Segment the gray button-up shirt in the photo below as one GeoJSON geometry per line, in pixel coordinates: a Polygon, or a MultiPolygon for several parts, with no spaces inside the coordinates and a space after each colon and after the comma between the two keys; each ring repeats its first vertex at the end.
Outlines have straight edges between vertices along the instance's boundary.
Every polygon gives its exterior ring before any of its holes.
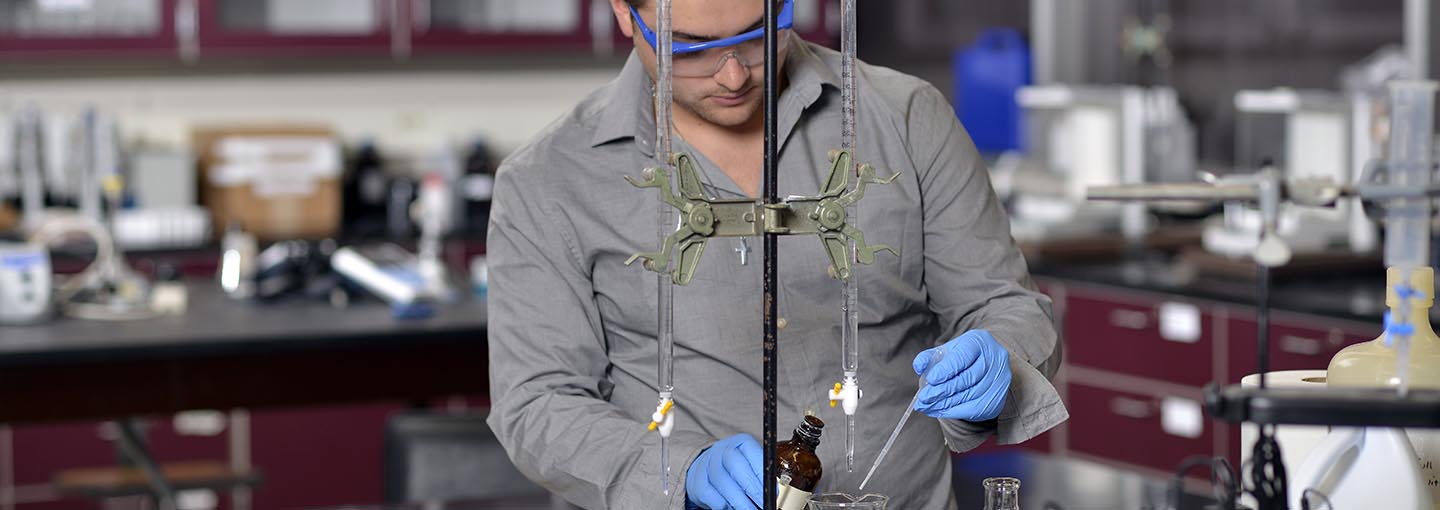
{"type": "MultiPolygon", "coordinates": [[[[653,165],[654,125],[650,80],[634,54],[617,77],[508,158],[499,171],[487,248],[490,265],[489,328],[492,410],[488,421],[520,471],[575,503],[594,509],[680,509],[685,501],[684,476],[692,459],[716,440],[738,433],[762,436],[761,266],[758,255],[742,266],[736,248],[760,250],[761,239],[719,238],[711,240],[692,282],[674,291],[676,423],[669,449],[674,491],[665,496],[660,483],[660,436],[645,429],[657,402],[656,275],[624,261],[634,253],[657,249],[657,190],[634,188],[623,179],[653,165]]],[[[902,256],[880,253],[874,265],[857,266],[860,327],[860,400],[855,470],[845,470],[843,411],[829,406],[826,392],[840,379],[842,283],[827,276],[828,259],[816,236],[783,236],[779,244],[779,312],[787,324],[779,333],[779,435],[785,440],[809,409],[828,424],[818,452],[825,468],[818,491],[854,491],[918,386],[910,363],[919,352],[971,329],[987,329],[1010,351],[1013,380],[1000,418],[980,423],[917,417],[909,422],[867,490],[890,495],[893,509],[954,508],[948,450],[969,451],[994,434],[1002,444],[1024,441],[1060,423],[1069,416],[1050,381],[1061,357],[1047,297],[1035,291],[981,159],[941,93],[921,80],[883,67],[858,65],[858,161],[874,164],[879,175],[901,174],[891,185],[871,185],[857,210],[867,242],[893,245],[902,256]]],[[[841,147],[840,56],[832,50],[794,40],[785,68],[789,82],[779,101],[779,195],[817,195],[830,169],[826,151],[841,147]]],[[[707,193],[724,199],[744,196],[724,173],[677,138],[674,149],[696,155],[707,193]]]]}

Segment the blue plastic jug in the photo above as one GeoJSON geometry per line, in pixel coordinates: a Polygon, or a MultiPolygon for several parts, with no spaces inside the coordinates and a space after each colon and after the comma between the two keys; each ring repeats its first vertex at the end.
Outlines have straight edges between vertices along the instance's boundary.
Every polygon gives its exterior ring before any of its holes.
{"type": "Polygon", "coordinates": [[[1031,82],[1031,58],[1029,49],[1022,35],[1013,28],[992,28],[984,30],[974,43],[956,52],[953,63],[954,79],[954,106],[956,114],[982,153],[996,153],[1019,149],[1022,145],[1021,113],[1015,99],[1016,91],[1031,82]]]}

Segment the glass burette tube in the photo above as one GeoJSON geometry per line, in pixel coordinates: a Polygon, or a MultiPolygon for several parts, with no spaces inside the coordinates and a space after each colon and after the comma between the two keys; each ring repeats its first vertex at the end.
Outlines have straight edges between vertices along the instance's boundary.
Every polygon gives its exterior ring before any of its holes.
{"type": "MultiPolygon", "coordinates": [[[[668,438],[674,425],[673,338],[673,268],[667,263],[667,267],[656,267],[657,283],[657,376],[658,402],[650,427],[660,433],[660,471],[662,492],[668,495],[671,488],[668,438]]],[[[653,95],[657,142],[654,153],[656,164],[654,171],[670,173],[672,137],[672,61],[673,35],[671,23],[671,0],[658,0],[656,4],[657,14],[657,76],[653,95]]],[[[657,212],[657,235],[662,247],[669,235],[675,231],[679,219],[678,212],[660,200],[657,212]]]]}
{"type": "MultiPolygon", "coordinates": [[[[847,472],[854,472],[857,432],[856,415],[859,396],[858,369],[858,283],[853,270],[849,277],[843,279],[842,366],[843,372],[842,391],[854,392],[844,407],[846,415],[845,448],[847,472]]],[[[850,180],[859,185],[858,160],[855,154],[856,146],[856,78],[855,65],[856,43],[856,0],[842,0],[842,150],[851,151],[850,166],[850,180]]],[[[855,239],[850,239],[848,245],[851,262],[857,262],[857,245],[855,239]]],[[[852,224],[857,220],[857,205],[851,204],[847,209],[847,216],[852,224]]]]}

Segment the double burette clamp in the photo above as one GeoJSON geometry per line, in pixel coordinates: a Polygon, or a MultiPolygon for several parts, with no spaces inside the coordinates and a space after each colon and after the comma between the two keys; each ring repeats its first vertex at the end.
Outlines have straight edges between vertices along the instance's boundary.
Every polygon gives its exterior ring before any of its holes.
{"type": "Polygon", "coordinates": [[[857,185],[847,192],[852,161],[849,150],[833,150],[827,155],[832,167],[820,195],[811,197],[789,197],[782,203],[766,205],[751,199],[708,199],[703,191],[693,157],[684,153],[673,153],[672,162],[678,175],[678,186],[672,187],[670,171],[666,168],[646,167],[640,180],[624,176],[632,185],[642,188],[659,188],[660,200],[679,211],[678,228],[663,241],[659,251],[635,253],[625,262],[627,266],[642,259],[647,270],[660,271],[669,266],[672,256],[677,264],[671,276],[676,285],[686,285],[691,281],[708,241],[712,238],[754,236],[765,234],[792,235],[815,235],[819,237],[830,261],[828,272],[832,278],[847,279],[852,275],[852,259],[862,264],[874,263],[876,252],[886,251],[899,256],[894,248],[883,244],[867,245],[862,231],[849,221],[846,208],[862,200],[868,184],[890,184],[899,174],[880,179],[872,165],[859,165],[857,185]],[[856,243],[853,257],[848,246],[852,240],[856,243]]]}

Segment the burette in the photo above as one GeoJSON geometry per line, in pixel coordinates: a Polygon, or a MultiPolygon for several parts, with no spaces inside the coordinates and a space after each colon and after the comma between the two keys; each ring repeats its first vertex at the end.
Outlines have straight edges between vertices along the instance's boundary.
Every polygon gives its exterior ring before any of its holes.
{"type": "MultiPolygon", "coordinates": [[[[658,402],[648,429],[660,434],[660,480],[662,493],[669,495],[671,488],[668,439],[675,425],[673,367],[673,296],[674,284],[669,263],[654,264],[647,260],[647,266],[657,273],[657,349],[658,371],[657,376],[658,402]]],[[[670,167],[672,131],[672,62],[673,36],[671,24],[671,0],[656,0],[657,36],[657,69],[653,97],[657,142],[654,152],[655,164],[667,173],[670,167]]],[[[657,233],[661,243],[675,230],[679,217],[667,203],[661,201],[657,210],[657,233]]],[[[646,179],[654,179],[655,168],[644,169],[646,179]]]]}
{"type": "MultiPolygon", "coordinates": [[[[878,252],[900,253],[884,244],[867,244],[862,231],[853,222],[857,204],[869,184],[890,184],[899,174],[879,178],[873,165],[855,163],[852,152],[856,145],[855,0],[844,0],[842,63],[842,148],[829,152],[830,171],[818,195],[777,197],[778,138],[775,123],[779,91],[777,87],[778,19],[775,3],[767,1],[765,15],[765,155],[763,199],[709,199],[703,192],[695,159],[688,154],[672,152],[672,59],[671,0],[657,0],[657,67],[654,96],[657,141],[654,166],[643,169],[640,180],[624,176],[636,188],[657,188],[660,201],[656,227],[660,242],[659,250],[635,253],[624,264],[644,260],[644,268],[657,273],[657,404],[648,428],[660,434],[660,482],[666,495],[671,489],[668,438],[675,425],[673,370],[674,333],[673,286],[689,284],[710,238],[764,236],[762,305],[764,418],[762,443],[767,457],[764,478],[774,478],[776,375],[778,345],[777,254],[778,236],[813,235],[819,237],[829,262],[829,275],[842,281],[842,379],[830,392],[831,405],[843,404],[846,415],[847,470],[854,471],[855,413],[861,393],[858,384],[858,284],[854,280],[852,266],[873,263],[878,252]]],[[[773,486],[766,484],[766,504],[773,503],[773,486]]]]}
{"type": "MultiPolygon", "coordinates": [[[[829,393],[830,405],[834,408],[838,402],[846,416],[845,443],[847,473],[854,471],[857,434],[856,414],[861,393],[858,381],[859,342],[858,333],[858,284],[853,276],[842,278],[843,294],[841,339],[842,347],[842,379],[829,393]]],[[[855,24],[856,0],[842,0],[841,40],[841,73],[842,109],[841,150],[850,152],[850,162],[856,161],[856,86],[855,57],[856,49],[855,24]]],[[[855,260],[859,251],[853,238],[848,240],[846,248],[850,257],[855,260]]],[[[859,179],[858,166],[852,164],[842,170],[859,179]]],[[[856,204],[852,203],[846,210],[846,215],[851,218],[857,218],[856,204]]]]}

